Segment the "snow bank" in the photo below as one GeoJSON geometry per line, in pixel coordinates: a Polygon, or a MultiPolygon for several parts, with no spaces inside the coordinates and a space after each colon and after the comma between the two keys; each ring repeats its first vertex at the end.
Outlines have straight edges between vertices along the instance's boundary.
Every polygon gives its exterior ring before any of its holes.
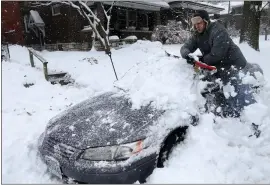
{"type": "MultiPolygon", "coordinates": [[[[44,130],[49,119],[75,104],[104,91],[112,90],[116,86],[126,90],[132,100],[134,108],[152,101],[156,107],[175,110],[175,114],[168,115],[170,122],[163,122],[169,125],[186,111],[196,111],[196,103],[199,103],[193,90],[193,69],[182,60],[165,56],[164,49],[179,56],[180,45],[162,46],[160,42],[140,41],[119,50],[112,50],[112,56],[119,79],[116,83],[109,57],[102,52],[93,51],[85,52],[69,52],[61,51],[51,52],[45,51],[41,52],[42,56],[48,60],[49,72],[67,71],[75,81],[75,85],[69,86],[52,85],[44,79],[41,63],[35,58],[36,68],[30,68],[29,53],[25,47],[15,46],[10,46],[11,62],[2,62],[3,104],[2,108],[3,122],[2,126],[3,134],[3,183],[58,183],[60,182],[50,178],[46,171],[46,166],[38,159],[36,145],[38,137],[44,130]],[[34,84],[27,88],[23,84],[34,84]]],[[[219,119],[210,114],[201,115],[200,124],[196,127],[190,127],[185,142],[175,148],[165,167],[161,169],[156,169],[146,183],[270,183],[270,135],[270,113],[269,109],[270,101],[270,87],[267,83],[256,98],[258,103],[246,108],[242,116],[242,123],[237,119],[219,119]],[[251,132],[249,124],[255,120],[262,132],[260,138],[248,137],[251,132]]],[[[270,78],[270,65],[267,60],[270,56],[269,50],[270,42],[261,40],[260,45],[260,53],[253,50],[245,44],[239,45],[248,60],[263,66],[266,83],[270,78]]]]}

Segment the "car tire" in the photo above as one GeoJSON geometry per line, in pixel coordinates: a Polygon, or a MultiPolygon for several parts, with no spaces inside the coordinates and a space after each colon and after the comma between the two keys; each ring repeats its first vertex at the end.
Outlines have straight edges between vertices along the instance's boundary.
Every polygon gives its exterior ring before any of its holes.
{"type": "Polygon", "coordinates": [[[183,141],[184,141],[187,128],[189,127],[187,126],[183,126],[185,127],[180,127],[175,130],[172,132],[170,134],[166,139],[164,142],[162,147],[161,148],[157,162],[157,168],[163,168],[164,166],[164,164],[169,157],[174,147],[183,141]]]}
{"type": "Polygon", "coordinates": [[[138,180],[140,184],[145,184],[146,183],[146,179],[140,179],[138,180]]]}

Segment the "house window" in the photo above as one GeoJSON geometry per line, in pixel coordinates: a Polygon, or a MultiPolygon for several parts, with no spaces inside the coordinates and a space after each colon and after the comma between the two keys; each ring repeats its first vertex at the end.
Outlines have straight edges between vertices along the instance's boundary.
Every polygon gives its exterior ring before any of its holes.
{"type": "Polygon", "coordinates": [[[136,28],[137,26],[137,12],[133,10],[118,10],[117,13],[117,28],[119,25],[119,29],[126,29],[131,27],[136,28]]]}
{"type": "Polygon", "coordinates": [[[126,26],[131,27],[137,27],[137,12],[135,11],[128,10],[128,25],[126,26]]]}
{"type": "Polygon", "coordinates": [[[126,10],[119,10],[117,13],[117,23],[119,27],[119,29],[126,29],[127,25],[126,24],[127,18],[127,14],[126,10]]]}
{"type": "Polygon", "coordinates": [[[145,27],[146,29],[148,26],[148,15],[145,13],[142,13],[138,14],[138,22],[137,20],[139,28],[145,27]]]}
{"type": "Polygon", "coordinates": [[[52,5],[52,14],[53,16],[60,15],[61,14],[60,9],[60,5],[56,4],[58,5],[52,5]]]}

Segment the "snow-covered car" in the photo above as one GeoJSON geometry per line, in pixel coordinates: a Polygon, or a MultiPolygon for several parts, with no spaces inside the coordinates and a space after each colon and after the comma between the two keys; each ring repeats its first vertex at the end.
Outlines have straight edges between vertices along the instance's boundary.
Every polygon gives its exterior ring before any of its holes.
{"type": "Polygon", "coordinates": [[[196,124],[196,116],[180,113],[183,119],[177,124],[173,124],[165,129],[164,124],[171,124],[162,119],[164,115],[169,113],[168,111],[155,109],[150,103],[138,109],[133,109],[128,97],[124,93],[108,92],[82,102],[50,120],[45,131],[41,136],[39,140],[39,150],[41,157],[47,165],[50,172],[55,175],[65,180],[86,183],[133,183],[137,181],[142,182],[149,176],[156,167],[162,167],[164,162],[168,157],[173,146],[183,140],[189,125],[196,124]]]}
{"type": "MultiPolygon", "coordinates": [[[[190,125],[197,126],[199,119],[199,112],[190,107],[191,101],[187,101],[190,108],[183,108],[187,105],[182,96],[182,108],[179,109],[173,105],[161,107],[153,106],[151,101],[139,107],[133,105],[131,94],[120,88],[116,90],[101,94],[80,103],[60,114],[50,120],[45,131],[41,136],[39,140],[39,150],[41,157],[47,165],[52,174],[70,182],[71,181],[86,183],[125,183],[144,182],[156,167],[163,167],[163,163],[168,159],[173,147],[184,139],[190,125]]],[[[211,106],[215,103],[206,99],[205,93],[210,93],[214,89],[205,91],[197,83],[197,89],[200,90],[199,94],[204,95],[206,102],[206,106],[211,106]]],[[[204,68],[209,71],[216,70],[214,66],[208,66],[199,62],[195,62],[197,67],[204,68]]],[[[261,71],[253,66],[248,72],[261,71]]],[[[161,105],[164,100],[160,99],[161,105]]],[[[140,82],[143,79],[137,78],[140,82]]],[[[151,97],[151,93],[146,95],[151,97]]]]}

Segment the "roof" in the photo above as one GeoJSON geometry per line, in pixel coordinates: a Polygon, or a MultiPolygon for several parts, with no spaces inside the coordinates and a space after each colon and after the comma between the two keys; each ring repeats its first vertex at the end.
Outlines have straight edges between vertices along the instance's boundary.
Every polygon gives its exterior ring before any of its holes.
{"type": "MultiPolygon", "coordinates": [[[[163,1],[152,1],[143,0],[139,1],[115,1],[114,5],[116,6],[132,8],[146,10],[154,11],[158,11],[162,8],[170,8],[170,6],[167,2],[163,1]]],[[[110,5],[113,3],[111,2],[105,1],[102,3],[110,5]]]]}
{"type": "Polygon", "coordinates": [[[177,7],[187,8],[195,10],[202,9],[206,10],[209,14],[216,14],[224,10],[224,7],[212,4],[207,2],[195,1],[188,1],[166,0],[164,1],[168,2],[171,8],[179,8],[177,7]]]}
{"type": "Polygon", "coordinates": [[[164,8],[169,8],[170,6],[167,2],[163,1],[156,1],[152,2],[148,0],[149,1],[145,0],[146,1],[136,1],[139,2],[146,4],[149,4],[150,5],[159,7],[164,8]]]}

